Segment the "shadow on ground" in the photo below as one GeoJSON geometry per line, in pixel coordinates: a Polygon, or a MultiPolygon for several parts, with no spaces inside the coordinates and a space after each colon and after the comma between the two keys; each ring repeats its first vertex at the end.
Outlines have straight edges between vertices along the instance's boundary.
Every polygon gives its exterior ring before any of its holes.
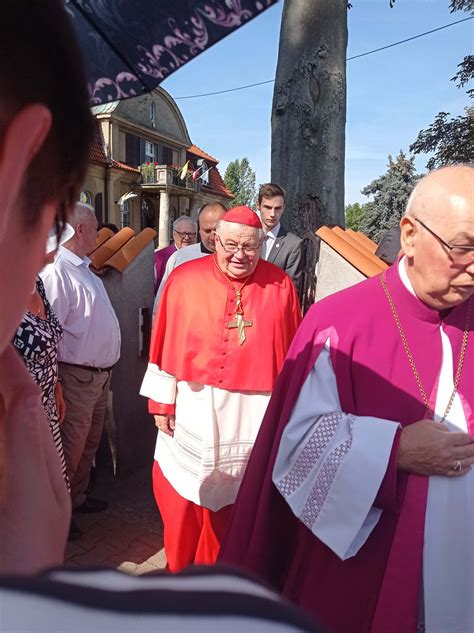
{"type": "Polygon", "coordinates": [[[116,568],[136,575],[163,569],[166,563],[163,546],[163,528],[161,519],[154,500],[151,483],[151,468],[145,468],[120,479],[114,477],[110,470],[103,469],[99,471],[91,496],[107,500],[110,506],[104,512],[91,514],[74,514],[74,518],[83,532],[81,538],[68,544],[66,550],[65,565],[76,567],[104,566],[116,568]]]}

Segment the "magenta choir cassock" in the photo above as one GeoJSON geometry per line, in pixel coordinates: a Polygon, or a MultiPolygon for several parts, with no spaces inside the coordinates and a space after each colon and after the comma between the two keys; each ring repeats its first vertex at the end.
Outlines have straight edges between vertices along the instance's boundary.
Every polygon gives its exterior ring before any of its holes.
{"type": "MultiPolygon", "coordinates": [[[[219,560],[249,568],[319,619],[331,632],[415,633],[421,622],[427,631],[474,630],[472,591],[468,570],[473,568],[472,534],[474,529],[474,471],[460,478],[416,476],[396,469],[396,455],[402,427],[428,416],[379,276],[327,298],[310,310],[297,334],[275,388],[240,490],[219,560]]],[[[472,341],[473,319],[467,301],[451,310],[445,318],[418,300],[400,262],[386,271],[386,282],[402,320],[410,347],[437,421],[442,417],[453,389],[453,377],[460,358],[464,329],[472,341]]],[[[474,345],[467,345],[458,391],[446,420],[451,429],[474,432],[474,345]]]]}

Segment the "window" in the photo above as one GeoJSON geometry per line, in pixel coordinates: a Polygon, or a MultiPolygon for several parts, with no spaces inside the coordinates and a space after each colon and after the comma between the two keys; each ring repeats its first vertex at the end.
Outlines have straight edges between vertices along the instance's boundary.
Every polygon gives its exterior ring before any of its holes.
{"type": "Polygon", "coordinates": [[[173,164],[173,150],[166,146],[160,144],[156,144],[155,149],[156,147],[156,160],[159,164],[164,165],[169,165],[173,164]]]}
{"type": "Polygon", "coordinates": [[[154,149],[154,144],[148,141],[145,141],[145,157],[151,159],[149,160],[153,161],[155,156],[154,149]]]}
{"type": "Polygon", "coordinates": [[[121,205],[120,222],[120,229],[131,226],[130,225],[130,211],[129,200],[125,200],[121,205]]]}
{"type": "Polygon", "coordinates": [[[201,181],[203,185],[209,186],[209,168],[206,162],[203,160],[201,164],[201,171],[200,169],[201,181]]]}
{"type": "Polygon", "coordinates": [[[103,224],[103,195],[102,193],[98,193],[95,197],[95,213],[99,224],[103,224]]]}
{"type": "Polygon", "coordinates": [[[130,133],[126,133],[125,139],[126,143],[126,158],[125,162],[129,165],[134,167],[138,167],[144,160],[141,160],[140,143],[140,137],[130,133]]]}
{"type": "Polygon", "coordinates": [[[125,136],[126,148],[126,164],[137,167],[146,162],[156,162],[162,165],[169,165],[173,164],[173,152],[172,148],[160,144],[156,144],[143,138],[127,132],[125,136]]]}
{"type": "Polygon", "coordinates": [[[142,213],[142,229],[149,227],[153,228],[156,226],[155,211],[154,205],[151,199],[143,196],[141,201],[142,213]]]}
{"type": "Polygon", "coordinates": [[[80,192],[79,201],[84,204],[92,205],[92,195],[89,191],[85,190],[84,190],[80,192]]]}
{"type": "Polygon", "coordinates": [[[173,164],[172,163],[172,161],[173,153],[171,148],[164,146],[163,147],[163,163],[167,165],[173,164]]]}
{"type": "Polygon", "coordinates": [[[152,127],[154,128],[156,124],[156,106],[154,102],[152,101],[150,105],[150,119],[152,127]]]}

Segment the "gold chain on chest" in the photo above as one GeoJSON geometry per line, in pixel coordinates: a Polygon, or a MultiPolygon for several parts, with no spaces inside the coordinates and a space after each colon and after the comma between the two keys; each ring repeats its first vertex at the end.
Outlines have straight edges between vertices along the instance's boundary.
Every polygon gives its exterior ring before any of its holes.
{"type": "Polygon", "coordinates": [[[248,276],[239,288],[236,288],[218,264],[215,255],[213,255],[214,263],[216,268],[235,293],[236,310],[235,311],[235,319],[227,324],[227,329],[237,329],[238,333],[239,344],[242,346],[246,339],[245,328],[253,326],[253,320],[244,320],[244,313],[242,301],[242,290],[249,280],[251,275],[248,276]]]}
{"type": "MultiPolygon", "coordinates": [[[[380,277],[380,281],[390,305],[393,316],[395,321],[411,368],[426,409],[426,414],[433,418],[435,413],[431,409],[428,398],[425,391],[405,334],[402,326],[392,297],[387,285],[384,272],[380,277]]],[[[467,306],[466,321],[462,339],[460,356],[454,380],[454,387],[444,413],[440,421],[444,423],[453,403],[455,396],[457,392],[462,371],[468,340],[469,328],[471,320],[472,306],[472,300],[469,298],[467,306]]]]}

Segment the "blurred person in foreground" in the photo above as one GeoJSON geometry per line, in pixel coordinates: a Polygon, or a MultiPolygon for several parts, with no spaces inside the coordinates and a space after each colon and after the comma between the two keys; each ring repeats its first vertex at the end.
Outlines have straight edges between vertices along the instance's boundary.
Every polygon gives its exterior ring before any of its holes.
{"type": "Polygon", "coordinates": [[[62,2],[53,0],[26,3],[15,0],[3,0],[0,4],[0,39],[7,54],[0,57],[0,230],[0,439],[0,573],[31,573],[62,562],[71,512],[69,493],[64,483],[61,466],[41,401],[41,393],[18,354],[10,343],[29,304],[37,273],[45,264],[45,249],[48,233],[57,220],[64,223],[69,210],[78,196],[87,165],[89,144],[93,129],[86,82],[76,41],[62,2]]]}
{"type": "Polygon", "coordinates": [[[31,633],[43,633],[47,631],[66,631],[70,633],[82,633],[86,631],[132,631],[136,633],[325,633],[308,616],[284,600],[269,588],[240,572],[222,566],[218,567],[192,567],[176,575],[157,572],[136,577],[111,569],[55,569],[39,577],[29,578],[0,578],[0,600],[2,607],[2,631],[19,631],[31,633]]]}
{"type": "Polygon", "coordinates": [[[309,611],[334,633],[454,633],[474,632],[474,550],[472,546],[474,523],[474,167],[460,164],[432,171],[417,183],[400,224],[403,255],[384,273],[323,299],[311,308],[296,336],[275,389],[241,487],[222,554],[222,561],[243,565],[270,582],[294,602],[309,611]]]}

